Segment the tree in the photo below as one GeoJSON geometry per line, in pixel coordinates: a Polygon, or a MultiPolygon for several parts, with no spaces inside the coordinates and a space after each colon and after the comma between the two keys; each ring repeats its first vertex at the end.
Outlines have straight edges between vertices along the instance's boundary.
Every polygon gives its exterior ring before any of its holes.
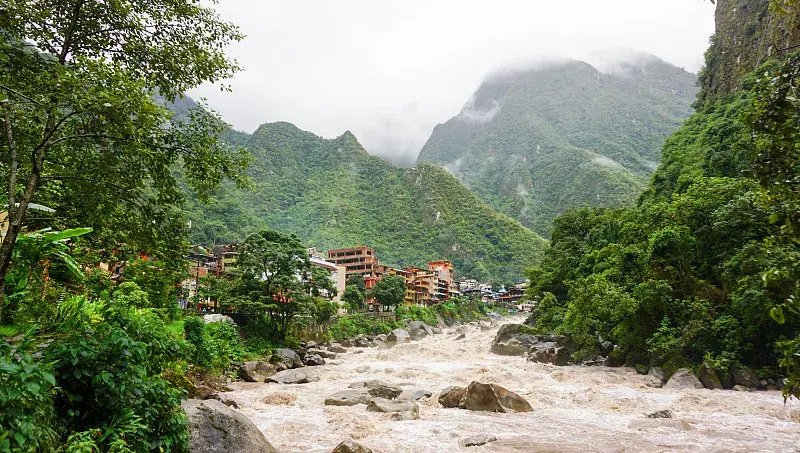
{"type": "Polygon", "coordinates": [[[169,263],[162,261],[137,258],[125,266],[123,270],[123,280],[136,283],[147,295],[152,307],[163,308],[168,308],[176,305],[176,286],[184,279],[190,276],[184,260],[173,261],[169,263]]]}
{"type": "Polygon", "coordinates": [[[186,119],[176,119],[156,96],[172,101],[203,82],[215,83],[230,76],[240,68],[222,52],[225,45],[243,38],[236,27],[220,19],[215,11],[198,0],[106,2],[78,0],[55,2],[36,0],[8,0],[0,11],[0,127],[4,178],[9,217],[8,233],[0,248],[0,299],[5,295],[5,277],[10,267],[17,238],[23,229],[29,205],[34,201],[54,207],[65,222],[94,227],[97,248],[156,251],[173,257],[179,257],[186,232],[180,209],[183,196],[178,183],[179,175],[204,199],[224,177],[230,177],[239,182],[246,156],[227,147],[217,139],[228,128],[215,113],[199,108],[190,109],[186,119]]]}
{"type": "Polygon", "coordinates": [[[348,284],[342,296],[342,301],[344,301],[348,309],[352,311],[359,311],[364,310],[365,306],[365,301],[364,294],[360,291],[358,286],[354,284],[348,284]]]}
{"type": "Polygon", "coordinates": [[[312,296],[319,297],[321,292],[325,292],[329,297],[333,297],[337,295],[337,290],[333,281],[331,278],[331,272],[324,268],[313,266],[311,270],[312,289],[311,290],[312,296]]]}
{"type": "Polygon", "coordinates": [[[404,301],[406,289],[405,280],[402,276],[394,275],[386,275],[374,285],[371,291],[371,295],[386,309],[400,305],[404,301]]]}
{"type": "Polygon", "coordinates": [[[362,293],[366,291],[366,285],[363,277],[359,275],[353,275],[349,277],[348,276],[346,284],[347,286],[354,285],[356,286],[358,290],[362,293]]]}
{"type": "Polygon", "coordinates": [[[263,231],[249,236],[240,246],[237,266],[242,273],[239,289],[248,299],[262,307],[281,336],[286,335],[293,319],[301,310],[305,309],[310,298],[309,294],[311,286],[311,264],[307,249],[295,235],[287,235],[274,231],[263,231]]]}

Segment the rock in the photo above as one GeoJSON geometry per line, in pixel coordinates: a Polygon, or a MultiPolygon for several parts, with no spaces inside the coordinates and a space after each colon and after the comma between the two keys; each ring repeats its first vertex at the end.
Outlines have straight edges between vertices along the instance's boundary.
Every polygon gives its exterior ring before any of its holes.
{"type": "Polygon", "coordinates": [[[464,340],[466,339],[466,335],[463,333],[461,333],[461,334],[454,338],[454,340],[464,340]]]}
{"type": "Polygon", "coordinates": [[[399,399],[416,401],[423,398],[432,397],[432,392],[424,390],[420,390],[412,391],[408,390],[402,392],[397,398],[399,399]]]}
{"type": "Polygon", "coordinates": [[[336,392],[324,400],[324,405],[335,406],[352,406],[360,404],[369,404],[371,397],[365,390],[346,390],[344,391],[336,392]]]}
{"type": "Polygon", "coordinates": [[[389,384],[382,380],[376,379],[365,381],[360,381],[352,383],[348,386],[349,388],[358,389],[366,388],[369,389],[375,388],[381,386],[388,386],[389,384]]]}
{"type": "Polygon", "coordinates": [[[646,365],[638,364],[635,367],[637,373],[641,375],[647,375],[649,370],[649,369],[646,365]]]}
{"type": "Polygon", "coordinates": [[[405,330],[401,329],[393,329],[387,336],[385,343],[392,346],[399,343],[409,343],[411,340],[409,333],[405,330]]]}
{"type": "Polygon", "coordinates": [[[336,359],[337,355],[337,354],[331,351],[323,349],[315,348],[312,348],[308,349],[307,354],[320,356],[321,357],[325,359],[336,359]]]}
{"type": "Polygon", "coordinates": [[[647,418],[674,418],[674,414],[669,410],[661,410],[646,415],[647,418]]]}
{"type": "Polygon", "coordinates": [[[665,374],[662,368],[658,367],[651,367],[648,373],[648,375],[653,376],[658,379],[663,383],[666,382],[665,375],[665,374]]]}
{"type": "Polygon", "coordinates": [[[372,453],[372,450],[361,445],[351,440],[346,440],[337,445],[331,453],[372,453]]]}
{"type": "Polygon", "coordinates": [[[351,340],[349,339],[345,339],[340,342],[341,346],[344,347],[348,348],[349,347],[353,347],[353,344],[351,340]]]}
{"type": "Polygon", "coordinates": [[[239,369],[239,375],[245,382],[265,382],[265,380],[279,371],[277,365],[262,361],[250,361],[242,364],[239,369]]]}
{"type": "Polygon", "coordinates": [[[411,340],[419,340],[425,337],[434,335],[433,328],[427,324],[421,321],[410,321],[407,325],[407,330],[410,336],[411,340]]]}
{"type": "Polygon", "coordinates": [[[371,340],[364,335],[360,334],[353,340],[353,344],[355,347],[362,348],[371,347],[373,344],[371,340]]]}
{"type": "Polygon", "coordinates": [[[378,386],[368,387],[368,394],[374,397],[378,397],[391,400],[397,398],[402,392],[402,390],[396,387],[385,385],[376,385],[378,386]]]}
{"type": "Polygon", "coordinates": [[[319,377],[311,370],[304,368],[294,369],[282,371],[268,378],[266,382],[269,382],[283,384],[302,384],[319,381],[319,377]]]}
{"type": "Polygon", "coordinates": [[[378,397],[372,397],[367,406],[367,411],[374,412],[392,413],[399,412],[409,412],[418,413],[419,409],[417,404],[415,402],[406,400],[390,400],[378,397]]]}
{"type": "Polygon", "coordinates": [[[509,413],[520,412],[530,412],[533,410],[529,403],[519,395],[496,384],[485,384],[474,381],[466,388],[466,394],[464,398],[464,406],[467,410],[509,413]]]}
{"type": "Polygon", "coordinates": [[[487,435],[479,435],[475,436],[471,436],[461,440],[459,443],[463,447],[481,446],[486,444],[497,440],[495,436],[487,435]]]}
{"type": "Polygon", "coordinates": [[[305,346],[308,349],[313,349],[318,347],[318,343],[314,341],[310,341],[306,343],[305,346]]]}
{"type": "Polygon", "coordinates": [[[691,370],[685,368],[681,368],[674,373],[664,387],[664,388],[675,389],[689,389],[693,388],[697,389],[704,388],[702,383],[698,379],[692,372],[691,370]]]}
{"type": "Polygon", "coordinates": [[[698,371],[698,378],[705,388],[710,389],[722,389],[723,387],[719,378],[716,372],[709,363],[704,361],[701,365],[698,371]]]}
{"type": "Polygon", "coordinates": [[[767,380],[762,379],[762,380],[759,381],[759,388],[761,389],[765,389],[769,384],[767,380]]]}
{"type": "Polygon", "coordinates": [[[215,399],[221,402],[227,406],[231,407],[235,409],[239,409],[239,406],[237,402],[229,397],[224,395],[221,395],[217,394],[214,399],[215,399]]]}
{"type": "Polygon", "coordinates": [[[490,350],[493,353],[501,355],[521,356],[525,353],[535,344],[539,342],[537,337],[531,334],[532,330],[530,327],[522,324],[504,324],[498,331],[492,343],[490,350]]]}
{"type": "Polygon", "coordinates": [[[347,351],[348,350],[341,345],[337,343],[333,343],[327,348],[330,352],[339,354],[340,353],[346,353],[347,351]]]}
{"type": "Polygon", "coordinates": [[[442,407],[447,408],[455,408],[459,407],[459,403],[464,397],[466,393],[466,387],[451,386],[446,388],[439,394],[438,398],[438,402],[442,407]]]}
{"type": "Polygon", "coordinates": [[[361,365],[357,367],[353,370],[359,373],[364,373],[368,371],[370,369],[368,365],[361,365]]]}
{"type": "Polygon", "coordinates": [[[314,354],[310,354],[305,356],[303,363],[307,366],[318,366],[323,365],[326,363],[324,359],[318,355],[314,354]]]}
{"type": "Polygon", "coordinates": [[[297,368],[304,366],[302,361],[299,355],[294,351],[290,349],[286,348],[280,348],[275,351],[274,357],[276,355],[280,362],[284,363],[288,369],[297,368]]]}
{"type": "Polygon", "coordinates": [[[749,368],[745,367],[740,367],[732,370],[731,375],[734,385],[740,385],[744,386],[748,388],[759,388],[759,381],[756,375],[749,368]]]}
{"type": "Polygon", "coordinates": [[[390,418],[394,421],[398,421],[415,420],[419,419],[419,415],[418,411],[405,411],[401,412],[396,412],[391,414],[390,418]]]}
{"type": "MultiPolygon", "coordinates": [[[[548,363],[560,366],[567,365],[571,359],[571,355],[566,347],[559,347],[539,348],[536,344],[531,349],[527,360],[533,362],[548,363]]],[[[544,344],[554,344],[552,343],[541,343],[544,344]]]]}
{"type": "Polygon", "coordinates": [[[224,453],[235,452],[272,453],[277,451],[265,438],[261,432],[248,418],[219,401],[213,400],[196,400],[190,399],[182,402],[181,404],[187,416],[190,437],[189,448],[190,453],[224,453]]]}
{"type": "Polygon", "coordinates": [[[205,316],[204,314],[203,319],[205,323],[222,322],[230,324],[235,324],[232,318],[226,315],[220,314],[210,314],[205,316]]]}
{"type": "Polygon", "coordinates": [[[193,388],[189,393],[189,398],[203,400],[212,399],[219,399],[217,398],[213,398],[217,395],[217,391],[209,386],[204,384],[200,384],[193,388]]]}
{"type": "Polygon", "coordinates": [[[737,391],[748,392],[749,390],[749,388],[745,386],[736,384],[732,388],[732,390],[737,391]]]}
{"type": "Polygon", "coordinates": [[[385,342],[388,336],[389,335],[384,334],[380,334],[375,337],[374,341],[379,342],[385,342]]]}
{"type": "Polygon", "coordinates": [[[443,330],[442,329],[438,327],[435,327],[431,330],[433,330],[434,335],[439,335],[443,334],[443,330]]]}

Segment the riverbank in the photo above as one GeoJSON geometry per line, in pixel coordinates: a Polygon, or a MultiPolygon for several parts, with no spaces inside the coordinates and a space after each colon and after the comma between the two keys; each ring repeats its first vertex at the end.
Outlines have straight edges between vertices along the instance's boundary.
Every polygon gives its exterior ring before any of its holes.
{"type": "Polygon", "coordinates": [[[330,452],[340,441],[351,438],[376,452],[482,451],[501,452],[582,451],[797,451],[800,434],[800,403],[794,400],[785,405],[779,391],[751,392],[658,389],[647,386],[648,378],[637,374],[634,369],[572,366],[564,367],[527,362],[521,357],[500,356],[488,352],[497,329],[501,323],[523,320],[512,317],[485,330],[473,325],[464,326],[465,339],[457,341],[457,329],[445,329],[445,333],[388,349],[352,348],[324,366],[312,367],[320,381],[299,385],[290,385],[236,382],[230,385],[232,391],[221,394],[235,401],[241,410],[280,452],[330,452]],[[434,396],[419,401],[420,420],[392,421],[387,414],[366,412],[364,405],[341,407],[323,405],[324,399],[353,383],[377,378],[407,390],[429,390],[434,396]],[[449,385],[465,386],[472,381],[497,383],[525,397],[535,410],[524,414],[500,414],[440,408],[435,395],[449,385]],[[459,439],[482,434],[497,436],[497,441],[481,447],[459,447],[459,439]],[[661,410],[670,410],[675,418],[650,419],[645,415],[661,410]]]}

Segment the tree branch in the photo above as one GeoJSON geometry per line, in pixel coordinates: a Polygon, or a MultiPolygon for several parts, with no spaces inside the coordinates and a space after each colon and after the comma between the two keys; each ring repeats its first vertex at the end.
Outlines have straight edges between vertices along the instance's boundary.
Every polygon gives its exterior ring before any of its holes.
{"type": "Polygon", "coordinates": [[[17,152],[14,140],[10,114],[11,107],[9,102],[6,100],[0,103],[4,108],[4,119],[8,144],[10,153],[9,160],[9,164],[8,201],[8,211],[11,215],[16,203],[16,183],[18,168],[18,159],[17,152]]]}

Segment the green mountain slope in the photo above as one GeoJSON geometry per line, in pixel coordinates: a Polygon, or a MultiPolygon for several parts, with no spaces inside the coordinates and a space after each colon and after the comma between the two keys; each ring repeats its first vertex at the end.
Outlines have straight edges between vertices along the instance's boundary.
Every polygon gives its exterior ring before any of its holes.
{"type": "Polygon", "coordinates": [[[413,168],[400,168],[367,153],[349,131],[335,139],[327,140],[287,123],[263,124],[247,141],[246,146],[253,156],[249,171],[253,186],[252,191],[242,191],[226,185],[208,206],[190,201],[188,216],[192,221],[192,240],[205,243],[236,241],[261,228],[271,228],[296,234],[305,242],[322,250],[363,244],[373,246],[382,262],[394,266],[423,265],[427,260],[443,257],[454,261],[458,274],[491,279],[506,279],[520,276],[524,269],[539,261],[545,241],[517,222],[496,212],[480,201],[454,177],[436,166],[423,164],[413,168]]]}
{"type": "Polygon", "coordinates": [[[697,92],[694,75],[649,55],[639,55],[626,63],[622,63],[609,75],[584,62],[571,61],[537,69],[491,77],[483,83],[459,115],[436,127],[418,156],[418,162],[431,162],[441,165],[456,176],[481,198],[500,211],[519,220],[541,234],[548,234],[552,219],[567,208],[579,206],[618,206],[631,204],[645,186],[651,173],[660,161],[662,142],[692,113],[691,104],[697,92]]]}

